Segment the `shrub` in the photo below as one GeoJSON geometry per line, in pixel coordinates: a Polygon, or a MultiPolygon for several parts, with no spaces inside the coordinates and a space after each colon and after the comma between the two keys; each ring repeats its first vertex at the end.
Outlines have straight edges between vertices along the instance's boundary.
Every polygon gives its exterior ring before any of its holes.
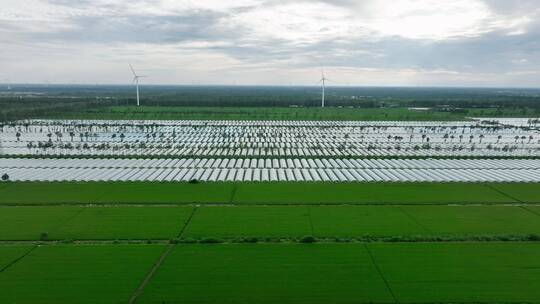
{"type": "Polygon", "coordinates": [[[259,241],[258,238],[254,237],[240,237],[233,239],[233,242],[236,243],[257,243],[259,241]]]}
{"type": "Polygon", "coordinates": [[[192,238],[183,238],[178,241],[181,243],[190,244],[197,243],[197,240],[196,240],[192,238]]]}
{"type": "Polygon", "coordinates": [[[199,241],[199,243],[204,244],[213,244],[222,243],[222,240],[214,238],[204,238],[199,241]]]}
{"type": "Polygon", "coordinates": [[[244,238],[244,242],[247,243],[256,243],[258,242],[258,238],[254,237],[246,237],[248,238],[244,238]]]}
{"type": "Polygon", "coordinates": [[[540,236],[535,234],[531,234],[527,236],[527,240],[530,241],[540,241],[540,236]]]}
{"type": "Polygon", "coordinates": [[[192,179],[187,183],[192,184],[199,184],[199,180],[195,179],[192,179]]]}
{"type": "Polygon", "coordinates": [[[48,240],[48,233],[46,232],[42,232],[40,235],[40,239],[41,241],[45,241],[48,240]]]}
{"type": "Polygon", "coordinates": [[[305,236],[303,237],[299,240],[301,244],[302,243],[315,243],[317,241],[315,237],[311,236],[305,236]]]}

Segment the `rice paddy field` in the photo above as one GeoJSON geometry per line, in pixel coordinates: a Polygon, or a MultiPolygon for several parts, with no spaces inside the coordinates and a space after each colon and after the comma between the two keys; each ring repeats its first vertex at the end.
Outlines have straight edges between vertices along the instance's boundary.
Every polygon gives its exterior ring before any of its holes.
{"type": "MultiPolygon", "coordinates": [[[[110,112],[87,112],[82,119],[147,118],[153,121],[56,120],[40,119],[21,121],[0,127],[0,303],[334,303],[486,303],[540,303],[540,177],[538,119],[494,118],[404,122],[399,119],[383,121],[358,120],[359,111],[335,120],[302,120],[323,112],[275,112],[276,119],[285,115],[298,115],[299,120],[244,120],[240,112],[237,120],[210,119],[171,111],[170,117],[143,108],[137,114],[122,108],[109,108],[110,112]],[[171,119],[207,119],[175,121],[171,119]]],[[[324,115],[339,115],[339,109],[324,115]]]]}

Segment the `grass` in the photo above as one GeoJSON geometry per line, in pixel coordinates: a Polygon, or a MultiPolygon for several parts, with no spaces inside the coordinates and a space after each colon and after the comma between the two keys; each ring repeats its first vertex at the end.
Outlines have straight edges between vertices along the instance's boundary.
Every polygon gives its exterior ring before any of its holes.
{"type": "Polygon", "coordinates": [[[115,206],[99,207],[41,206],[32,206],[28,207],[0,207],[0,240],[39,240],[42,233],[47,233],[47,240],[77,240],[156,239],[165,240],[175,238],[192,211],[192,207],[178,207],[174,206],[164,207],[141,206],[131,207],[121,207],[115,206]]]}
{"type": "Polygon", "coordinates": [[[540,252],[540,244],[534,243],[492,243],[432,244],[428,243],[420,244],[372,244],[368,245],[377,263],[400,303],[503,303],[507,302],[524,303],[537,303],[540,296],[540,262],[538,258],[540,252]]]}
{"type": "Polygon", "coordinates": [[[238,204],[406,204],[458,204],[477,203],[492,204],[528,202],[539,203],[540,191],[539,184],[515,184],[445,183],[236,183],[202,183],[198,184],[180,183],[111,182],[89,182],[85,183],[69,182],[11,182],[0,185],[0,204],[16,205],[65,204],[73,203],[118,204],[124,203],[145,204],[233,203],[238,204]]]}
{"type": "Polygon", "coordinates": [[[138,285],[164,247],[159,245],[107,245],[91,246],[63,245],[61,246],[47,246],[38,248],[0,275],[0,303],[126,303],[129,299],[132,292],[138,285]]]}
{"type": "Polygon", "coordinates": [[[139,303],[314,303],[333,303],[392,302],[392,298],[368,256],[361,246],[348,244],[314,245],[259,245],[183,245],[176,247],[165,261],[143,293],[139,303]]]}

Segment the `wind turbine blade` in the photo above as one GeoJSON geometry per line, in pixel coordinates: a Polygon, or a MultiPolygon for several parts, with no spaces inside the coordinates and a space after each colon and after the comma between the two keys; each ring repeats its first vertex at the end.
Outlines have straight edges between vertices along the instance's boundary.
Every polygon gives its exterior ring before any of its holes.
{"type": "Polygon", "coordinates": [[[129,65],[129,66],[134,76],[137,77],[137,75],[134,70],[130,62],[129,65]]]}

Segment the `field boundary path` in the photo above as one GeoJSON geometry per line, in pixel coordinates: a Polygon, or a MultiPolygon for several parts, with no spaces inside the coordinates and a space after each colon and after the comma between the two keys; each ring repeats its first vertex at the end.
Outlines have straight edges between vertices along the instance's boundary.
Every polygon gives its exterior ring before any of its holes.
{"type": "Polygon", "coordinates": [[[130,304],[135,303],[136,303],[137,299],[142,293],[144,289],[157,270],[161,265],[166,258],[174,248],[176,244],[169,244],[162,254],[159,256],[158,260],[154,263],[152,267],[139,286],[130,297],[129,302],[130,304]]]}
{"type": "MultiPolygon", "coordinates": [[[[150,270],[146,275],[141,283],[131,296],[129,300],[130,304],[136,303],[137,300],[144,290],[146,286],[153,277],[156,272],[165,260],[176,246],[178,244],[169,244],[167,247],[159,257],[150,270]]],[[[181,229],[178,235],[179,239],[182,236],[187,227],[190,223],[192,219],[198,208],[197,205],[192,211],[189,217],[184,224],[181,229]]]]}
{"type": "Polygon", "coordinates": [[[493,186],[488,184],[484,184],[485,186],[494,191],[500,194],[517,202],[525,204],[526,202],[523,201],[505,192],[500,190],[493,186]]]}
{"type": "Polygon", "coordinates": [[[6,265],[1,269],[0,268],[0,273],[4,272],[5,271],[28,255],[38,247],[37,244],[36,246],[32,246],[30,249],[20,256],[6,265]]]}
{"type": "Polygon", "coordinates": [[[394,303],[399,304],[399,300],[398,299],[394,293],[389,283],[385,277],[382,271],[378,265],[367,243],[364,243],[364,247],[368,254],[370,258],[370,259],[384,283],[392,297],[394,301],[394,303]]]}
{"type": "Polygon", "coordinates": [[[415,217],[408,212],[401,207],[403,206],[395,206],[395,208],[396,208],[401,212],[408,218],[413,222],[423,229],[426,232],[430,234],[434,234],[432,233],[434,232],[429,229],[415,217]]]}
{"type": "Polygon", "coordinates": [[[525,207],[527,206],[520,206],[520,208],[535,215],[540,217],[540,213],[536,212],[537,211],[531,210],[532,209],[525,207]]]}

